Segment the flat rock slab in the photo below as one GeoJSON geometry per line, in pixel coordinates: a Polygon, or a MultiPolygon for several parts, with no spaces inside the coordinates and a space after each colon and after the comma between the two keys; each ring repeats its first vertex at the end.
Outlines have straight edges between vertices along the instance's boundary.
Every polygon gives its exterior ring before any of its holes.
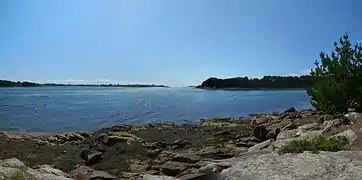
{"type": "Polygon", "coordinates": [[[307,152],[296,154],[286,154],[280,155],[276,152],[259,155],[247,155],[242,157],[237,161],[231,167],[226,169],[221,172],[221,179],[226,180],[304,180],[308,179],[319,180],[327,180],[331,179],[336,180],[355,180],[362,179],[362,151],[341,151],[339,152],[321,152],[318,154],[314,154],[307,152]]]}

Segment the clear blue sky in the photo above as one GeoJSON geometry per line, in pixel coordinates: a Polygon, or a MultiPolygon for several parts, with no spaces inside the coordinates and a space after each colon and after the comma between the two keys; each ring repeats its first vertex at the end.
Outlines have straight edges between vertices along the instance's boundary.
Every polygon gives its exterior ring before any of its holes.
{"type": "Polygon", "coordinates": [[[62,82],[87,83],[103,82],[120,83],[154,83],[174,86],[187,85],[197,85],[210,76],[222,77],[245,76],[259,77],[265,75],[284,75],[305,73],[312,67],[321,50],[330,51],[335,40],[348,31],[353,42],[362,40],[362,0],[335,1],[327,0],[280,0],[276,1],[268,0],[116,0],[112,1],[78,0],[61,0],[57,1],[39,0],[30,1],[22,0],[0,0],[0,79],[62,82]]]}

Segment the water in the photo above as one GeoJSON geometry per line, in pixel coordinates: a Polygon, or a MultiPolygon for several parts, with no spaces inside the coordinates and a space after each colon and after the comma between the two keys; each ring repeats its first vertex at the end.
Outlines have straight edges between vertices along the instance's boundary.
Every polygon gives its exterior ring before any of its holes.
{"type": "Polygon", "coordinates": [[[210,91],[191,88],[122,88],[100,87],[35,87],[31,88],[0,88],[0,129],[5,130],[21,131],[44,132],[77,131],[82,131],[95,130],[120,123],[139,124],[157,121],[171,120],[176,122],[193,121],[197,121],[201,118],[210,118],[224,116],[237,117],[246,116],[251,113],[268,112],[275,112],[282,111],[293,106],[299,109],[311,108],[308,97],[305,91],[288,90],[278,91],[210,91]]]}

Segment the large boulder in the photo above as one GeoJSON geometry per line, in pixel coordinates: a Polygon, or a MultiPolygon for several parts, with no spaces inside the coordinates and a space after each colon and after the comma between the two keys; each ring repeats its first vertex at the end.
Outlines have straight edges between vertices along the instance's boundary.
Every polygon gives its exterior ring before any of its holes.
{"type": "Polygon", "coordinates": [[[306,152],[298,154],[286,154],[280,155],[277,153],[270,153],[259,155],[251,155],[241,156],[230,168],[226,169],[221,172],[221,179],[226,180],[241,180],[239,179],[248,180],[302,180],[306,179],[321,180],[331,179],[336,180],[352,180],[362,179],[362,152],[341,151],[339,152],[321,152],[318,154],[314,154],[306,152]]]}
{"type": "Polygon", "coordinates": [[[0,179],[8,179],[25,180],[29,179],[34,180],[70,180],[69,175],[63,172],[48,165],[42,165],[37,167],[33,169],[25,166],[26,165],[17,159],[13,158],[10,159],[7,159],[3,161],[0,161],[0,179]]]}
{"type": "Polygon", "coordinates": [[[289,130],[281,131],[278,135],[276,139],[279,140],[287,139],[297,137],[297,129],[292,129],[294,130],[289,130]]]}
{"type": "Polygon", "coordinates": [[[263,126],[258,126],[254,128],[252,134],[253,132],[253,136],[257,138],[262,141],[263,141],[267,140],[267,136],[269,131],[263,126]]]}
{"type": "Polygon", "coordinates": [[[356,134],[353,130],[349,129],[348,130],[341,132],[332,136],[333,137],[337,137],[339,136],[346,137],[346,138],[351,145],[357,138],[357,135],[356,134]]]}

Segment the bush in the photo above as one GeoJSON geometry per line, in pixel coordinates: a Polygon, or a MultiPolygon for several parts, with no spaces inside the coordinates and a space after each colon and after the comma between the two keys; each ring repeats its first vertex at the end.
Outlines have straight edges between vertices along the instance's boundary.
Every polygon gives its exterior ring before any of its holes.
{"type": "Polygon", "coordinates": [[[305,151],[310,151],[314,153],[318,153],[320,151],[331,151],[335,152],[337,151],[344,150],[346,146],[348,143],[348,141],[346,137],[342,136],[327,138],[324,136],[315,136],[315,137],[309,140],[306,139],[294,140],[287,144],[281,147],[279,150],[280,153],[301,153],[305,151]]]}
{"type": "Polygon", "coordinates": [[[316,61],[315,64],[316,68],[311,70],[311,75],[314,82],[312,86],[308,91],[308,93],[312,98],[311,103],[316,109],[330,114],[335,113],[343,113],[348,112],[349,107],[360,111],[362,104],[362,81],[362,46],[360,42],[353,46],[351,44],[346,33],[339,41],[334,43],[334,51],[329,55],[323,52],[320,53],[320,62],[316,61]]]}

